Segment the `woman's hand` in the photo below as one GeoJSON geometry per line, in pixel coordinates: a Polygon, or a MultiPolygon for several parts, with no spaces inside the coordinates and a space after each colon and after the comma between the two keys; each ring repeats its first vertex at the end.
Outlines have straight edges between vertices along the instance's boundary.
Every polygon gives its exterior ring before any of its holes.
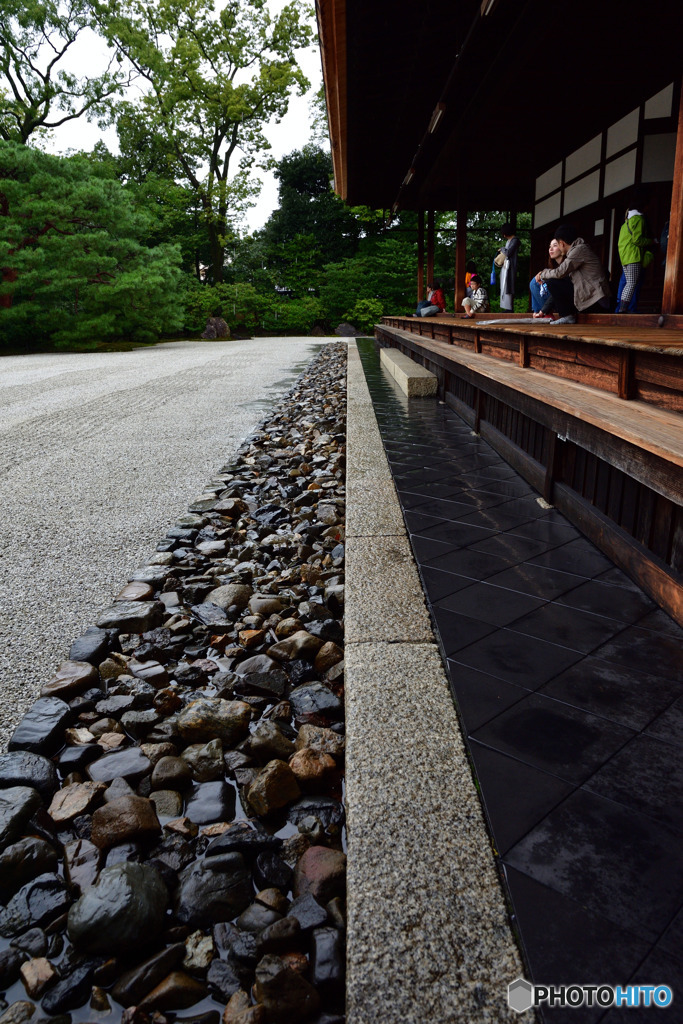
{"type": "Polygon", "coordinates": [[[541,272],[539,272],[535,275],[535,279],[536,283],[540,285],[542,282],[541,272]]]}

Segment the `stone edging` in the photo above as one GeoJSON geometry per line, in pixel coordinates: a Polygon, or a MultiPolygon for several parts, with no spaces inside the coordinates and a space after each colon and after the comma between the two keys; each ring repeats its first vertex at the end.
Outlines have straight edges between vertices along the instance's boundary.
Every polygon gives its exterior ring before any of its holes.
{"type": "Polygon", "coordinates": [[[524,973],[514,941],[492,851],[449,688],[428,615],[356,344],[349,345],[347,388],[347,481],[346,702],[348,867],[347,1024],[440,1024],[528,1020],[507,1007],[507,984],[524,973]]]}

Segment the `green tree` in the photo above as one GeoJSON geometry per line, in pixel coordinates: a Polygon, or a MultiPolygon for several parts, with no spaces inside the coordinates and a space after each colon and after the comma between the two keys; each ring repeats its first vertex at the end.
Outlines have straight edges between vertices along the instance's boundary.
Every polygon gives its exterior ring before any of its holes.
{"type": "Polygon", "coordinates": [[[50,340],[60,347],[91,346],[99,342],[123,338],[138,341],[152,340],[182,327],[183,311],[178,291],[181,275],[179,250],[165,243],[150,248],[143,243],[153,230],[152,217],[104,166],[99,168],[81,156],[58,158],[19,144],[0,142],[0,301],[4,342],[23,343],[50,340]]]}
{"type": "Polygon", "coordinates": [[[272,249],[272,260],[286,269],[287,263],[282,261],[282,247],[298,238],[314,237],[319,253],[319,259],[315,265],[319,268],[326,262],[336,262],[355,253],[363,227],[353,211],[331,189],[332,165],[330,156],[316,145],[308,145],[285,156],[277,164],[274,173],[279,182],[279,207],[271,216],[263,230],[263,237],[272,249]]]}
{"type": "Polygon", "coordinates": [[[325,267],[320,294],[331,322],[342,320],[349,311],[349,307],[361,300],[378,300],[385,314],[400,313],[414,307],[416,252],[415,244],[396,238],[385,238],[374,243],[371,251],[325,267]]]}
{"type": "Polygon", "coordinates": [[[147,92],[137,103],[126,103],[119,117],[122,149],[130,158],[148,132],[155,138],[155,164],[164,163],[168,173],[194,191],[210,247],[211,276],[216,284],[222,282],[225,250],[233,235],[232,224],[259,190],[250,173],[253,163],[270,148],[262,129],[270,120],[283,118],[293,91],[304,92],[309,84],[296,62],[295,51],[309,42],[311,31],[298,0],[288,3],[275,18],[270,15],[265,0],[229,0],[217,10],[214,3],[198,0],[93,0],[103,34],[146,84],[147,92]]]}
{"type": "Polygon", "coordinates": [[[84,0],[3,0],[0,10],[0,138],[25,143],[38,132],[52,129],[82,116],[98,117],[102,123],[111,116],[111,100],[131,79],[113,56],[102,74],[93,78],[78,75],[68,69],[76,44],[84,45],[92,19],[90,2],[84,0]]]}

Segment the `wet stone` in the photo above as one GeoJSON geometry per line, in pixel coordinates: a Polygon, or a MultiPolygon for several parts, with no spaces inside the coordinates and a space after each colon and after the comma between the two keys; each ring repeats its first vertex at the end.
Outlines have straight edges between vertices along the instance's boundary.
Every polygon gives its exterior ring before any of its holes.
{"type": "Polygon", "coordinates": [[[25,958],[19,951],[10,948],[0,951],[0,989],[5,990],[14,984],[18,979],[21,965],[25,958]]]}
{"type": "Polygon", "coordinates": [[[336,896],[343,895],[345,890],[346,855],[340,851],[321,846],[311,846],[295,866],[293,891],[296,897],[311,894],[322,904],[336,896]]]}
{"type": "Polygon", "coordinates": [[[80,839],[66,844],[64,848],[64,872],[67,883],[78,891],[82,891],[95,882],[98,876],[101,857],[101,852],[91,841],[80,839]]]}
{"type": "Polygon", "coordinates": [[[156,763],[152,772],[151,780],[152,790],[165,789],[185,790],[192,785],[192,768],[185,758],[174,756],[163,756],[156,763]]]}
{"type": "Polygon", "coordinates": [[[41,688],[41,697],[56,696],[68,701],[85,690],[98,685],[100,680],[98,671],[91,663],[70,660],[61,663],[54,677],[41,688]]]}
{"type": "Polygon", "coordinates": [[[93,969],[89,964],[77,967],[53,986],[44,997],[41,1004],[43,1010],[50,1015],[60,1014],[70,1010],[75,1009],[84,1004],[90,998],[93,969]]]}
{"type": "Polygon", "coordinates": [[[0,789],[8,788],[16,786],[28,786],[38,791],[44,799],[49,800],[57,787],[58,783],[57,771],[53,762],[39,754],[18,750],[0,755],[0,789]]]}
{"type": "Polygon", "coordinates": [[[221,739],[216,739],[204,744],[193,744],[186,748],[181,755],[181,759],[190,773],[190,777],[199,782],[206,782],[222,779],[224,774],[223,747],[221,739]]]}
{"type": "Polygon", "coordinates": [[[90,810],[97,802],[101,802],[106,787],[106,783],[90,781],[67,786],[56,793],[47,811],[54,821],[58,823],[67,821],[90,810]]]}
{"type": "Polygon", "coordinates": [[[267,850],[278,850],[282,845],[282,841],[278,836],[273,836],[258,826],[257,822],[237,821],[227,827],[225,831],[211,842],[207,848],[206,853],[207,857],[224,853],[235,852],[254,855],[267,850]]]}
{"type": "Polygon", "coordinates": [[[10,1005],[6,1011],[0,1017],[0,1024],[28,1024],[28,1022],[33,1016],[36,1008],[34,1003],[28,1001],[20,1000],[10,1005]]]}
{"type": "Polygon", "coordinates": [[[20,837],[22,828],[36,810],[43,805],[39,792],[32,787],[22,786],[16,786],[0,791],[0,849],[20,837]]]}
{"type": "Polygon", "coordinates": [[[105,658],[110,646],[109,634],[105,630],[91,627],[80,637],[73,642],[69,651],[69,659],[73,661],[86,662],[97,665],[105,658]]]}
{"type": "Polygon", "coordinates": [[[45,840],[34,836],[23,838],[4,849],[0,854],[0,893],[13,894],[27,882],[39,875],[56,873],[58,867],[59,859],[55,848],[45,840]]]}
{"type": "Polygon", "coordinates": [[[10,751],[23,750],[48,756],[54,753],[62,746],[64,729],[72,722],[73,714],[67,703],[57,697],[42,697],[35,702],[20,721],[7,746],[10,751]]]}
{"type": "Polygon", "coordinates": [[[218,999],[225,1003],[230,999],[233,994],[241,989],[241,979],[239,973],[231,963],[218,959],[214,959],[207,971],[207,984],[212,994],[218,999]]]}
{"type": "Polygon", "coordinates": [[[295,743],[297,750],[308,748],[324,753],[328,753],[337,760],[343,759],[345,748],[345,739],[329,729],[308,724],[301,726],[295,743]]]}
{"type": "Polygon", "coordinates": [[[158,818],[176,818],[183,812],[183,798],[179,793],[173,790],[157,790],[150,795],[150,800],[154,805],[158,818]]]}
{"type": "Polygon", "coordinates": [[[344,708],[343,702],[327,687],[323,683],[313,682],[294,688],[289,695],[289,700],[294,712],[298,716],[309,714],[322,715],[332,719],[338,719],[343,716],[344,708]]]}
{"type": "Polygon", "coordinates": [[[57,970],[49,960],[44,957],[38,957],[25,962],[21,967],[20,973],[27,995],[33,999],[39,998],[43,992],[57,976],[57,970]]]}
{"type": "Polygon", "coordinates": [[[216,821],[229,821],[234,817],[236,796],[234,789],[225,782],[218,780],[196,785],[187,800],[185,811],[186,816],[197,824],[206,824],[216,821]]]}
{"type": "Polygon", "coordinates": [[[292,917],[285,917],[264,929],[259,936],[259,946],[263,953],[272,953],[285,952],[298,946],[301,935],[301,930],[298,920],[292,917]]]}
{"type": "Polygon", "coordinates": [[[114,954],[144,948],[157,940],[161,931],[168,902],[168,892],[158,872],[150,866],[133,863],[122,863],[102,870],[96,883],[85,892],[69,911],[68,931],[72,944],[91,953],[114,954]]]}
{"type": "Polygon", "coordinates": [[[230,626],[230,621],[225,610],[210,602],[192,606],[191,610],[194,616],[203,624],[217,630],[223,629],[230,626]]]}
{"type": "Polygon", "coordinates": [[[19,936],[11,940],[10,946],[30,957],[38,958],[46,956],[48,952],[48,942],[46,933],[42,928],[34,927],[23,933],[19,936]]]}
{"type": "Polygon", "coordinates": [[[257,966],[254,992],[256,999],[264,1005],[267,1019],[275,1024],[296,1024],[315,1012],[320,1007],[320,997],[314,988],[301,976],[286,966],[281,959],[272,954],[266,954],[257,966]]]}
{"type": "Polygon", "coordinates": [[[268,649],[267,654],[272,658],[283,662],[292,661],[301,658],[313,660],[319,650],[323,645],[323,641],[304,630],[300,630],[288,637],[279,641],[268,649]]]}
{"type": "Polygon", "coordinates": [[[154,589],[149,583],[139,582],[129,582],[116,596],[114,601],[148,601],[154,598],[154,589]]]}
{"type": "Polygon", "coordinates": [[[163,980],[140,1002],[139,1007],[141,1011],[158,1011],[184,1009],[193,1006],[205,998],[207,994],[207,988],[203,983],[191,977],[183,971],[173,971],[163,980]]]}
{"type": "Polygon", "coordinates": [[[156,838],[162,832],[153,803],[149,800],[138,796],[123,796],[106,804],[95,811],[92,817],[92,842],[101,849],[105,849],[118,843],[156,838]]]}
{"type": "Polygon", "coordinates": [[[292,903],[287,913],[287,916],[296,918],[299,922],[302,931],[307,931],[314,928],[318,928],[327,922],[327,911],[315,898],[310,892],[296,898],[292,903]]]}
{"type": "Polygon", "coordinates": [[[0,935],[7,937],[17,935],[28,928],[47,924],[67,909],[71,901],[62,879],[57,874],[43,874],[25,884],[10,900],[4,908],[0,908],[0,935]]]}
{"type": "Polygon", "coordinates": [[[205,936],[202,931],[196,931],[187,937],[185,941],[185,955],[183,959],[183,966],[186,970],[204,972],[209,966],[214,956],[215,951],[213,940],[210,936],[205,936]]]}
{"type": "Polygon", "coordinates": [[[162,715],[156,710],[150,709],[136,711],[134,710],[124,712],[121,718],[121,724],[126,731],[132,736],[137,739],[142,739],[161,721],[162,715]]]}
{"type": "Polygon", "coordinates": [[[275,888],[284,893],[288,892],[291,886],[293,874],[292,870],[278,854],[272,851],[262,851],[257,857],[253,871],[255,883],[259,889],[275,888]]]}
{"type": "Polygon", "coordinates": [[[143,633],[160,625],[164,612],[163,605],[159,602],[129,601],[121,601],[105,609],[100,615],[97,621],[97,626],[103,629],[114,629],[120,632],[135,633],[143,633]]]}
{"type": "Polygon", "coordinates": [[[148,758],[144,756],[139,747],[131,747],[119,752],[108,754],[93,762],[88,767],[88,773],[93,781],[111,782],[116,778],[123,778],[132,785],[137,785],[145,776],[151,772],[151,763],[148,758]]]}
{"type": "Polygon", "coordinates": [[[120,976],[112,988],[111,994],[118,1003],[125,1007],[139,1004],[146,995],[150,992],[173,970],[181,964],[186,949],[182,943],[175,943],[120,976]]]}
{"type": "Polygon", "coordinates": [[[106,716],[116,716],[128,710],[132,709],[135,703],[135,696],[128,694],[126,694],[108,696],[97,703],[95,707],[96,713],[106,716]]]}
{"type": "Polygon", "coordinates": [[[257,814],[268,815],[284,807],[300,796],[300,789],[293,773],[287,763],[277,759],[269,762],[258,774],[249,787],[247,799],[257,814]]]}
{"type": "Polygon", "coordinates": [[[138,569],[131,574],[130,582],[153,584],[157,586],[163,585],[169,573],[168,567],[157,565],[148,565],[138,569]]]}
{"type": "Polygon", "coordinates": [[[204,698],[194,701],[178,715],[178,731],[185,740],[192,742],[202,742],[220,738],[226,745],[231,746],[238,742],[247,734],[251,717],[249,705],[241,701],[228,701],[221,698],[204,698]]]}
{"type": "Polygon", "coordinates": [[[312,816],[318,818],[325,830],[338,831],[344,823],[345,817],[344,808],[341,802],[332,797],[313,795],[309,795],[302,798],[289,806],[287,813],[288,820],[297,825],[306,818],[312,816]]]}
{"type": "Polygon", "coordinates": [[[335,1002],[343,997],[344,985],[344,970],[345,950],[343,934],[333,927],[321,927],[314,930],[312,934],[311,947],[311,981],[324,999],[328,998],[335,1002]]]}
{"type": "Polygon", "coordinates": [[[177,919],[192,928],[207,928],[220,921],[231,919],[244,910],[249,904],[253,890],[250,875],[240,854],[231,854],[230,864],[222,857],[222,870],[213,870],[206,861],[199,861],[189,866],[180,873],[178,887],[174,899],[174,908],[177,919]]]}
{"type": "Polygon", "coordinates": [[[281,920],[283,916],[282,914],[257,902],[250,904],[238,918],[236,922],[237,927],[242,931],[254,934],[260,934],[263,930],[276,922],[281,920]]]}
{"type": "Polygon", "coordinates": [[[243,751],[260,763],[264,763],[273,759],[286,760],[295,752],[294,742],[284,734],[282,727],[275,721],[261,721],[250,734],[241,746],[243,751]]]}

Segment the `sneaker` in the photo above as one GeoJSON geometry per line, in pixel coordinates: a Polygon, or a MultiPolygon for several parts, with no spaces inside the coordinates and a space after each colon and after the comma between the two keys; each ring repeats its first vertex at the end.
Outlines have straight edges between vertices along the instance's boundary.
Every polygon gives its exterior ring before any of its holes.
{"type": "Polygon", "coordinates": [[[553,321],[554,324],[577,324],[577,319],[575,315],[569,315],[567,316],[558,318],[558,319],[553,321]]]}

